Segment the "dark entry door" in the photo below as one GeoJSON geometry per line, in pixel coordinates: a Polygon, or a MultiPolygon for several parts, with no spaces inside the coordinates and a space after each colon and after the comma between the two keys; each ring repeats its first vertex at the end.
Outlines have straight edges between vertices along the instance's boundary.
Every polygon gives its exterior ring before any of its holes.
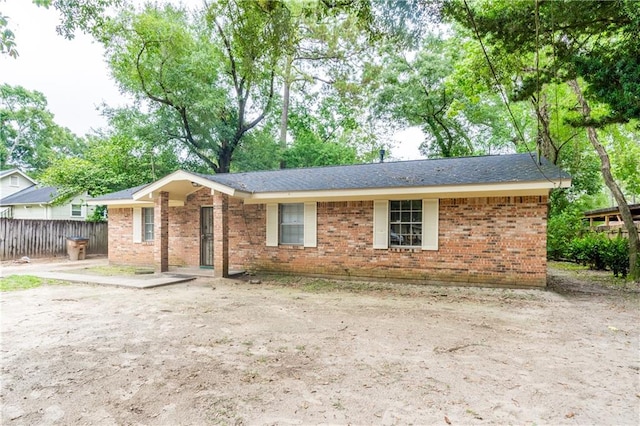
{"type": "Polygon", "coordinates": [[[201,237],[200,239],[201,243],[200,248],[200,266],[213,267],[213,244],[214,242],[213,238],[214,234],[213,225],[213,207],[201,207],[200,222],[200,233],[201,237]]]}

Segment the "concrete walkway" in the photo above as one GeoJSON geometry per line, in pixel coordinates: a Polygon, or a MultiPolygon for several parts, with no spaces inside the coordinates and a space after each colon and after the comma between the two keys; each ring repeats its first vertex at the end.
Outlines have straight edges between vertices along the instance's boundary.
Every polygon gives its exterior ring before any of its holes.
{"type": "Polygon", "coordinates": [[[86,272],[74,274],[74,270],[84,269],[99,266],[108,266],[108,260],[104,258],[95,258],[79,261],[62,260],[58,262],[52,262],[48,260],[35,259],[29,263],[4,263],[0,268],[0,278],[12,275],[29,275],[49,279],[80,283],[114,286],[144,289],[186,282],[195,279],[197,275],[172,272],[165,273],[135,276],[126,275],[110,276],[86,274],[86,272]]]}

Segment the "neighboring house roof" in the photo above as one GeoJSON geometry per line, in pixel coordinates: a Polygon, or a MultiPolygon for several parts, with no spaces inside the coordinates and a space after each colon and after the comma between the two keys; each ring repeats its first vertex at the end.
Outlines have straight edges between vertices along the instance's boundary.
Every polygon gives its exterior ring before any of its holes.
{"type": "Polygon", "coordinates": [[[359,197],[357,196],[376,197],[382,194],[395,195],[414,193],[450,194],[463,193],[473,186],[473,193],[486,192],[527,190],[543,191],[556,187],[568,187],[572,178],[556,166],[543,159],[539,165],[531,154],[504,155],[422,160],[308,168],[209,175],[178,171],[150,184],[95,198],[90,204],[108,204],[117,205],[151,203],[158,192],[165,191],[175,195],[172,199],[179,203],[185,196],[198,190],[203,186],[232,195],[259,202],[269,199],[359,197]]]}
{"type": "Polygon", "coordinates": [[[19,174],[31,182],[35,185],[37,182],[23,172],[18,169],[10,169],[8,170],[4,170],[0,171],[0,178],[7,176],[9,176],[15,174],[19,174]]]}
{"type": "MultiPolygon", "coordinates": [[[[618,205],[616,207],[597,209],[584,212],[584,217],[600,221],[604,221],[607,216],[609,216],[609,220],[616,221],[620,213],[618,205]]],[[[640,219],[640,204],[629,204],[629,208],[634,219],[640,219]]]]}
{"type": "Polygon", "coordinates": [[[57,195],[57,188],[51,186],[45,187],[39,187],[33,186],[8,196],[0,200],[0,205],[33,204],[49,204],[57,195]]]}

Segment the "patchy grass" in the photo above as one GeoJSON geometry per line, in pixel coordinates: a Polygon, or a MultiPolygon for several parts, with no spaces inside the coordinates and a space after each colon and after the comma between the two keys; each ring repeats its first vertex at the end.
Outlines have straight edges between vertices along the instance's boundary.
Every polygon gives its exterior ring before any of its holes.
{"type": "Polygon", "coordinates": [[[11,275],[0,279],[0,292],[14,291],[35,288],[44,285],[59,285],[65,283],[57,280],[53,280],[27,275],[11,275]]]}
{"type": "Polygon", "coordinates": [[[270,275],[261,277],[262,281],[271,285],[296,288],[304,292],[315,293],[323,293],[340,292],[357,293],[378,294],[383,293],[393,295],[413,295],[417,292],[422,292],[429,293],[434,291],[434,287],[419,285],[408,283],[394,283],[378,281],[367,281],[345,280],[309,277],[290,275],[270,275]]]}
{"type": "Polygon", "coordinates": [[[140,267],[136,266],[116,265],[108,265],[104,266],[97,266],[85,268],[76,272],[85,273],[89,275],[110,276],[129,276],[145,274],[151,274],[155,272],[149,268],[140,267]]]}
{"type": "Polygon", "coordinates": [[[548,261],[549,267],[562,271],[571,277],[581,282],[585,285],[598,286],[609,289],[636,292],[640,291],[640,282],[636,282],[620,277],[615,277],[611,271],[604,271],[592,270],[587,266],[569,262],[564,262],[548,261]]]}
{"type": "Polygon", "coordinates": [[[552,261],[548,261],[548,265],[557,269],[568,271],[588,271],[589,269],[588,267],[580,264],[569,262],[552,261]]]}

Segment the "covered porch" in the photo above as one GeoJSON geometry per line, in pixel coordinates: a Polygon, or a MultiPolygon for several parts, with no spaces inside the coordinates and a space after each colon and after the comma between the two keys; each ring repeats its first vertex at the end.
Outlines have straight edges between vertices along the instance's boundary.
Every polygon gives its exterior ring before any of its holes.
{"type": "Polygon", "coordinates": [[[151,205],[153,209],[153,264],[157,272],[173,271],[192,275],[222,277],[228,277],[243,272],[238,270],[229,270],[229,193],[229,189],[192,173],[178,171],[132,194],[134,201],[151,205]]]}

